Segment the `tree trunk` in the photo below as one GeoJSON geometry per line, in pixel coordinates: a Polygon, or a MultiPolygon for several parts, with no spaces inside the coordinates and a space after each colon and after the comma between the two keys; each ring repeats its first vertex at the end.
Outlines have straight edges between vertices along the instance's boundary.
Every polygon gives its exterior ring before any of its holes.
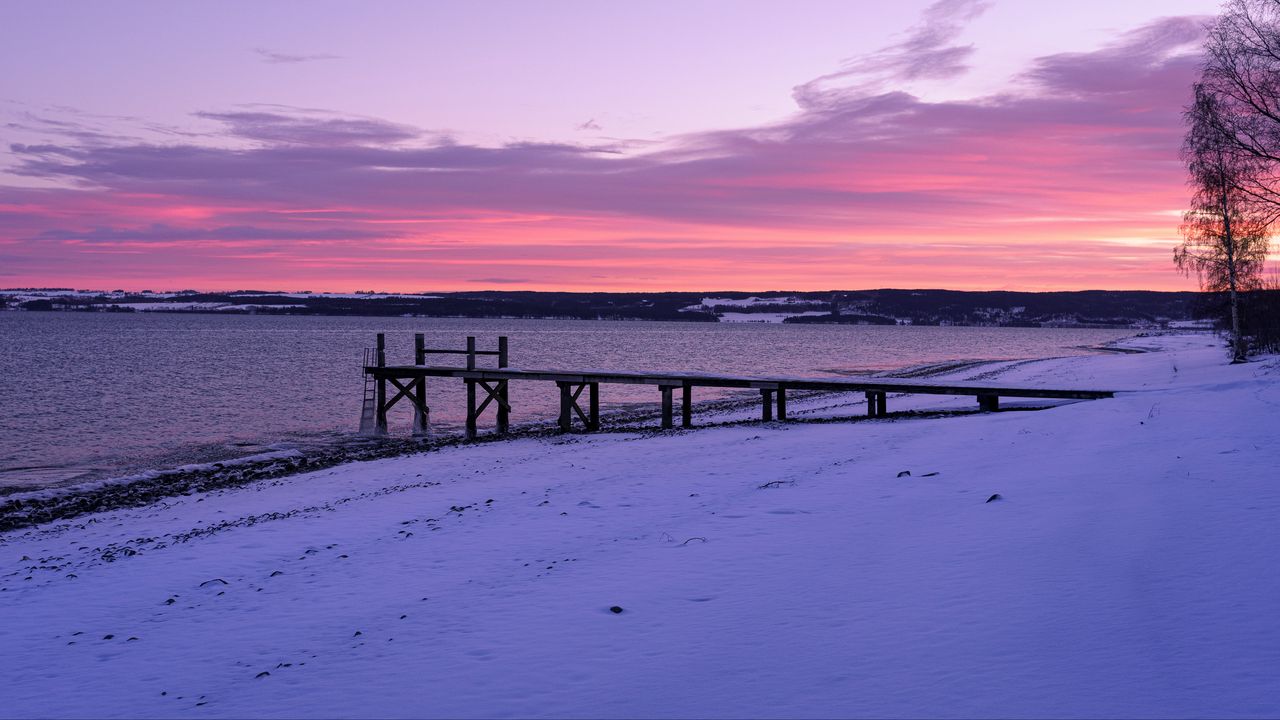
{"type": "Polygon", "coordinates": [[[1246,362],[1246,352],[1240,326],[1237,284],[1237,274],[1234,239],[1231,225],[1229,203],[1225,186],[1221,192],[1221,199],[1224,227],[1224,241],[1226,256],[1229,291],[1229,298],[1231,317],[1231,334],[1232,364],[1246,362]]]}

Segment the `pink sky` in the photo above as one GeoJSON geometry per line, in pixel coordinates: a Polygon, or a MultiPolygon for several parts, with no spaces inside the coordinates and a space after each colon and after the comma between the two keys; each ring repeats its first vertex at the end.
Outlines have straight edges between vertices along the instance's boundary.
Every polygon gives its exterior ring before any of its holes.
{"type": "Polygon", "coordinates": [[[1193,288],[1170,263],[1186,192],[1178,156],[1180,112],[1197,69],[1201,29],[1216,2],[1029,2],[773,3],[736,1],[677,3],[429,3],[8,4],[0,8],[0,66],[23,69],[0,88],[0,286],[421,291],[463,289],[653,290],[938,287],[965,289],[1193,288]]]}

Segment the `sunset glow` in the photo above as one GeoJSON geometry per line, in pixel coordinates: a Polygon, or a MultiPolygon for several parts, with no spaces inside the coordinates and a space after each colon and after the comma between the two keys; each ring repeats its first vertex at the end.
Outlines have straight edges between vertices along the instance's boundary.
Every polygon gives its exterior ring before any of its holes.
{"type": "MultiPolygon", "coordinates": [[[[807,50],[804,32],[828,11],[848,16],[856,3],[799,5],[795,24],[776,31],[777,68],[821,73],[789,78],[790,91],[764,76],[757,87],[725,87],[724,113],[716,117],[714,97],[675,112],[656,106],[650,119],[621,119],[630,109],[601,107],[603,88],[636,85],[638,94],[691,92],[678,66],[700,62],[695,44],[650,47],[651,76],[543,78],[537,92],[582,117],[572,129],[532,109],[521,133],[521,106],[482,92],[467,106],[434,111],[432,93],[414,91],[467,77],[478,84],[503,73],[468,55],[428,68],[407,44],[394,77],[373,35],[390,18],[359,16],[354,6],[305,5],[308,12],[349,15],[360,42],[286,32],[288,18],[265,18],[256,30],[213,27],[210,49],[223,67],[210,100],[179,91],[149,114],[70,82],[94,83],[113,71],[121,96],[144,79],[152,96],[204,61],[162,40],[138,40],[177,55],[171,68],[142,70],[141,55],[113,55],[112,41],[94,40],[96,7],[78,7],[67,32],[87,42],[64,57],[46,59],[21,41],[0,43],[0,61],[30,74],[4,93],[0,131],[8,152],[0,164],[0,286],[428,291],[477,289],[608,290],[787,289],[938,287],[961,289],[1192,289],[1195,282],[1171,270],[1171,254],[1186,193],[1177,147],[1206,17],[1216,3],[1133,3],[1144,15],[1104,33],[1082,16],[1062,26],[1053,51],[1009,58],[991,43],[1017,20],[1014,7],[966,0],[911,4],[911,13],[870,11],[842,51],[825,35],[807,50]],[[344,93],[351,73],[367,73],[360,92],[344,93]],[[765,109],[740,110],[755,96],[765,109]],[[476,116],[473,128],[449,125],[476,116]]],[[[511,5],[475,6],[471,15],[437,5],[385,6],[386,15],[418,14],[425,24],[444,14],[477,43],[489,14],[528,12],[511,5]]],[[[687,23],[699,29],[741,13],[744,33],[777,18],[780,6],[690,4],[687,23]]],[[[0,11],[9,34],[73,7],[10,7],[0,11]]],[[[494,46],[491,63],[524,63],[515,40],[507,52],[494,46]]],[[[547,15],[566,19],[581,5],[548,5],[547,15]]],[[[707,62],[729,62],[721,39],[707,62]]]]}

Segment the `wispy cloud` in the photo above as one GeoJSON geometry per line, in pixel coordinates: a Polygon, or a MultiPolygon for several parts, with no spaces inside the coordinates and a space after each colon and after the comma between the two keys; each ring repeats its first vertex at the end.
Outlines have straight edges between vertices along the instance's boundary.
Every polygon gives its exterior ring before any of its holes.
{"type": "Polygon", "coordinates": [[[955,43],[967,25],[982,15],[991,5],[990,0],[937,0],[924,11],[921,21],[909,31],[904,39],[871,53],[846,59],[841,69],[797,86],[792,95],[801,107],[811,107],[843,97],[881,92],[886,86],[919,80],[941,80],[953,78],[969,70],[967,62],[974,50],[973,45],[959,45],[955,43]]]}
{"type": "Polygon", "coordinates": [[[408,126],[377,119],[337,117],[318,117],[314,115],[289,115],[276,112],[258,112],[237,111],[233,112],[198,112],[195,116],[224,123],[230,135],[275,145],[290,146],[301,145],[333,147],[359,145],[387,145],[414,139],[423,134],[418,130],[408,126]]]}
{"type": "Polygon", "coordinates": [[[90,243],[113,244],[161,243],[205,241],[342,241],[392,238],[397,234],[388,230],[374,231],[332,227],[257,227],[244,225],[207,227],[183,227],[157,223],[142,227],[96,227],[86,230],[49,229],[31,239],[37,241],[78,241],[90,243]]]}
{"type": "Polygon", "coordinates": [[[259,47],[251,50],[260,57],[261,61],[270,64],[293,64],[320,61],[343,59],[343,56],[325,53],[313,54],[299,54],[285,53],[259,47]]]}

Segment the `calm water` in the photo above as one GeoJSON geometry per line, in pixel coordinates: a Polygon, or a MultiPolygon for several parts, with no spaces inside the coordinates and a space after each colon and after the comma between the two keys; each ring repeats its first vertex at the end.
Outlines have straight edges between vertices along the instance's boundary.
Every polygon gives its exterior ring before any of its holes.
{"type": "MultiPolygon", "coordinates": [[[[510,336],[512,367],[696,371],[754,374],[818,375],[876,370],[961,359],[1015,359],[1086,353],[1085,347],[1132,334],[1125,331],[1045,329],[841,326],[564,321],[0,312],[0,490],[127,474],[147,468],[221,459],[271,448],[339,441],[357,429],[361,402],[360,356],[379,330],[388,333],[389,363],[412,363],[412,332],[426,332],[428,347],[462,347],[468,334],[477,336],[483,350],[495,347],[498,334],[510,336]]],[[[512,383],[513,423],[550,420],[557,413],[554,384],[512,383]]],[[[446,429],[460,421],[465,398],[459,381],[431,381],[428,389],[434,427],[446,429]]],[[[657,401],[657,391],[642,387],[602,387],[602,405],[657,401]]],[[[391,418],[393,432],[407,432],[409,417],[403,412],[391,418]]]]}

